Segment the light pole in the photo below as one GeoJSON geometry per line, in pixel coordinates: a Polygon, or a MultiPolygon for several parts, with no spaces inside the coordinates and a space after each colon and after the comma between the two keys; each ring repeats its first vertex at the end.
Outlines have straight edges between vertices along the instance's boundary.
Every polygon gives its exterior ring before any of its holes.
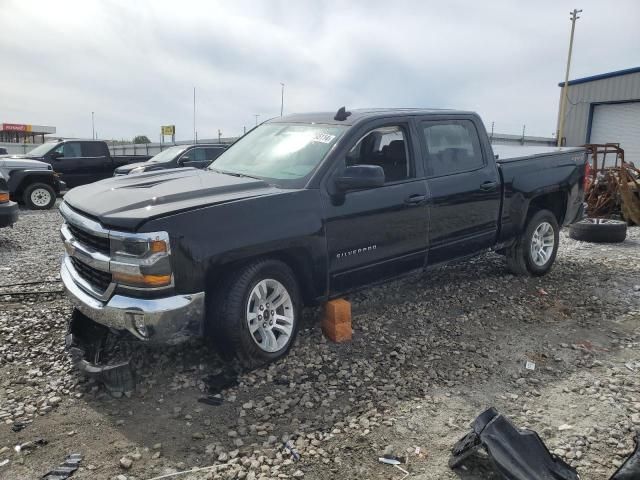
{"type": "Polygon", "coordinates": [[[564,126],[567,97],[568,77],[569,77],[570,67],[576,20],[581,17],[577,15],[583,11],[575,9],[570,13],[571,15],[570,19],[572,23],[571,30],[569,48],[566,68],[565,79],[562,90],[558,123],[558,127],[557,146],[562,146],[562,142],[564,126]]]}
{"type": "Polygon", "coordinates": [[[194,143],[197,143],[196,122],[196,89],[194,86],[193,91],[193,133],[194,143]]]}
{"type": "Polygon", "coordinates": [[[280,115],[282,118],[283,114],[284,96],[284,90],[285,84],[281,82],[281,111],[280,115]]]}
{"type": "Polygon", "coordinates": [[[95,130],[94,117],[94,113],[92,110],[91,114],[92,122],[92,139],[96,140],[95,139],[95,130]]]}
{"type": "Polygon", "coordinates": [[[255,118],[255,124],[257,127],[258,123],[258,117],[261,115],[257,114],[254,114],[255,118]]]}

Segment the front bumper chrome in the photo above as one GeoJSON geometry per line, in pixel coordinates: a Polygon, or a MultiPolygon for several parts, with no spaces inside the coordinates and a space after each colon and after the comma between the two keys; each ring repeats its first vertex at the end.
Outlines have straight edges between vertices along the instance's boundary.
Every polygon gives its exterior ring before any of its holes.
{"type": "Polygon", "coordinates": [[[201,333],[204,319],[204,292],[151,299],[141,299],[115,294],[110,299],[102,301],[89,294],[81,286],[83,282],[67,255],[63,260],[60,275],[65,288],[72,303],[80,312],[98,323],[115,330],[128,331],[141,340],[167,344],[175,344],[201,333]]]}

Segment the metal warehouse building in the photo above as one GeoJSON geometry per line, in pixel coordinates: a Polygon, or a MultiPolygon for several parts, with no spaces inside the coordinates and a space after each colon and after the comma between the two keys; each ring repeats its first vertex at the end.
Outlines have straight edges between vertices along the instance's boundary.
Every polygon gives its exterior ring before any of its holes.
{"type": "Polygon", "coordinates": [[[576,146],[588,143],[618,143],[625,151],[625,159],[640,166],[640,67],[639,67],[568,81],[567,100],[564,128],[564,143],[569,146],[576,146]]]}

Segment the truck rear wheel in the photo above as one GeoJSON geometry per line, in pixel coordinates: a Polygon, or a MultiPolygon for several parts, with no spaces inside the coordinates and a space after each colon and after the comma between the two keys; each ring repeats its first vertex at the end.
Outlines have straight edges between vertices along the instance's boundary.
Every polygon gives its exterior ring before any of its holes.
{"type": "Polygon", "coordinates": [[[39,210],[44,210],[52,208],[54,206],[56,199],[56,194],[53,188],[49,185],[45,183],[32,183],[25,188],[23,195],[24,204],[30,209],[39,210]]]}
{"type": "Polygon", "coordinates": [[[221,289],[208,295],[206,334],[223,353],[232,354],[247,368],[254,368],[283,357],[288,351],[295,339],[301,314],[301,299],[296,279],[290,268],[281,261],[270,259],[257,261],[242,268],[223,281],[221,289]]]}
{"type": "Polygon", "coordinates": [[[525,231],[507,251],[506,255],[508,267],[514,274],[540,276],[546,274],[551,268],[555,260],[559,243],[559,226],[553,213],[548,210],[539,210],[529,218],[525,231]]]}

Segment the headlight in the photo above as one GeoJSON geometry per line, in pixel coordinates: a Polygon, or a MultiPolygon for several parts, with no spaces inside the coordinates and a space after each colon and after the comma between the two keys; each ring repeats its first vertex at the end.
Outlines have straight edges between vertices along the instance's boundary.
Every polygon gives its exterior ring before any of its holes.
{"type": "Polygon", "coordinates": [[[155,233],[130,234],[110,234],[111,266],[113,280],[123,285],[138,287],[150,287],[154,288],[170,286],[172,282],[172,273],[170,259],[170,246],[168,234],[164,232],[153,232],[155,233]]]}
{"type": "Polygon", "coordinates": [[[136,167],[129,171],[129,175],[130,174],[140,173],[145,171],[145,167],[141,166],[137,167],[136,167]]]}

